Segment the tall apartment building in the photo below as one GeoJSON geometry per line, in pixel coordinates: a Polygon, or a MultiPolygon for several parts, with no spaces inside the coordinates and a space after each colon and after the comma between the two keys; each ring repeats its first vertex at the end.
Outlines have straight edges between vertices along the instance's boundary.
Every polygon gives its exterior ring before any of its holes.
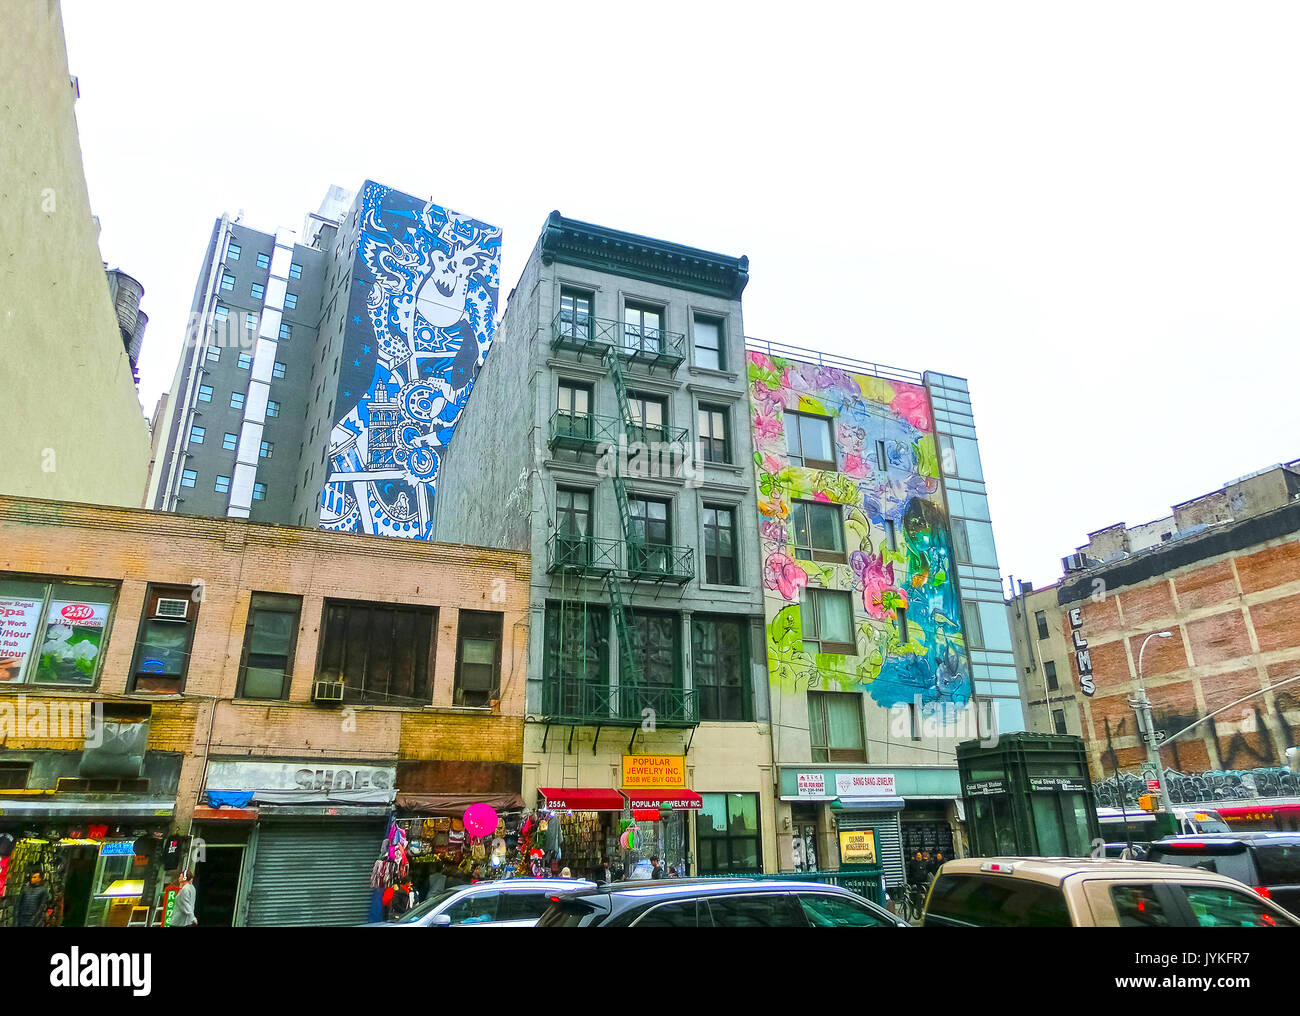
{"type": "Polygon", "coordinates": [[[552,212],[508,302],[499,337],[477,382],[441,477],[435,524],[438,540],[531,551],[533,561],[523,796],[559,815],[575,876],[608,856],[627,867],[648,867],[650,854],[699,872],[776,870],[765,658],[761,650],[762,568],[750,536],[757,526],[741,303],[749,261],[569,219],[552,212]],[[621,820],[641,820],[631,847],[619,842],[621,820]]]}
{"type": "Polygon", "coordinates": [[[955,746],[961,741],[1024,729],[1022,710],[967,382],[930,371],[922,374],[751,340],[747,357],[756,469],[773,750],[778,782],[777,828],[782,869],[835,869],[845,862],[836,832],[869,831],[889,886],[905,882],[904,858],[919,850],[961,856],[963,822],[955,746]]]}
{"type": "Polygon", "coordinates": [[[316,214],[308,216],[301,238],[289,228],[263,233],[223,216],[214,227],[197,285],[187,338],[169,397],[154,421],[163,431],[147,504],[160,510],[429,540],[433,500],[440,461],[493,336],[498,288],[500,229],[368,180],[355,196],[334,187],[316,214]]]}

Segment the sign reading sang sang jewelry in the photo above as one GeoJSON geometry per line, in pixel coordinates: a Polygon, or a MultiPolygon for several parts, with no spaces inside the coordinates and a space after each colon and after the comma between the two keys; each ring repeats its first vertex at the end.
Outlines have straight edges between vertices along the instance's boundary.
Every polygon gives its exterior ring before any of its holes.
{"type": "Polygon", "coordinates": [[[835,778],[837,795],[842,798],[855,798],[875,796],[896,796],[894,774],[838,772],[835,778]]]}
{"type": "Polygon", "coordinates": [[[1075,607],[1068,612],[1080,688],[1085,695],[1091,697],[1095,691],[1095,686],[1088,645],[1081,632],[1082,627],[1081,608],[1075,607]]]}

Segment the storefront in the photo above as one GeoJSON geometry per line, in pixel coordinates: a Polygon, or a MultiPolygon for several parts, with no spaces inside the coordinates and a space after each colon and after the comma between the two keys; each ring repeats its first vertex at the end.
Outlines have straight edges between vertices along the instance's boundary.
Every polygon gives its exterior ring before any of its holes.
{"type": "Polygon", "coordinates": [[[398,815],[395,821],[405,835],[409,883],[421,899],[458,883],[489,880],[514,875],[523,859],[519,848],[519,835],[523,822],[524,802],[518,793],[490,793],[472,794],[399,792],[396,796],[398,815]],[[464,817],[487,807],[498,819],[490,833],[476,837],[476,829],[468,827],[464,817]]]}

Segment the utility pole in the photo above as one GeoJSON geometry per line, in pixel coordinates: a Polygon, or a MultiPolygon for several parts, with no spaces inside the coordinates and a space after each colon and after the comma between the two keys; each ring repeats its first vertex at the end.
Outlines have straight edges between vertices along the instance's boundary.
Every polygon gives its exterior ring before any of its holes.
{"type": "Polygon", "coordinates": [[[1155,769],[1162,809],[1171,816],[1175,813],[1169,796],[1159,752],[1154,724],[1151,712],[1151,704],[1146,692],[1143,677],[1143,656],[1147,643],[1153,638],[1170,638],[1173,634],[1167,630],[1149,634],[1143,642],[1139,651],[1138,671],[1139,693],[1128,700],[1136,712],[1139,731],[1146,743],[1149,764],[1155,769]]]}

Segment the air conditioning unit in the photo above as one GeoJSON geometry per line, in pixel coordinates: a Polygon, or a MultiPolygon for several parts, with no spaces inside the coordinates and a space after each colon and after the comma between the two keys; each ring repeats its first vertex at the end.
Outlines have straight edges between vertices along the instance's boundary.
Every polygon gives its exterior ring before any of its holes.
{"type": "Polygon", "coordinates": [[[1062,558],[1063,567],[1065,572],[1069,572],[1083,570],[1086,568],[1087,557],[1082,554],[1074,554],[1062,558]]]}
{"type": "Polygon", "coordinates": [[[343,681],[315,681],[313,688],[313,701],[320,703],[339,703],[343,701],[345,687],[343,681]]]}
{"type": "Polygon", "coordinates": [[[189,599],[171,598],[164,598],[160,597],[155,608],[154,619],[163,620],[185,621],[188,616],[188,607],[190,603],[189,599]]]}

